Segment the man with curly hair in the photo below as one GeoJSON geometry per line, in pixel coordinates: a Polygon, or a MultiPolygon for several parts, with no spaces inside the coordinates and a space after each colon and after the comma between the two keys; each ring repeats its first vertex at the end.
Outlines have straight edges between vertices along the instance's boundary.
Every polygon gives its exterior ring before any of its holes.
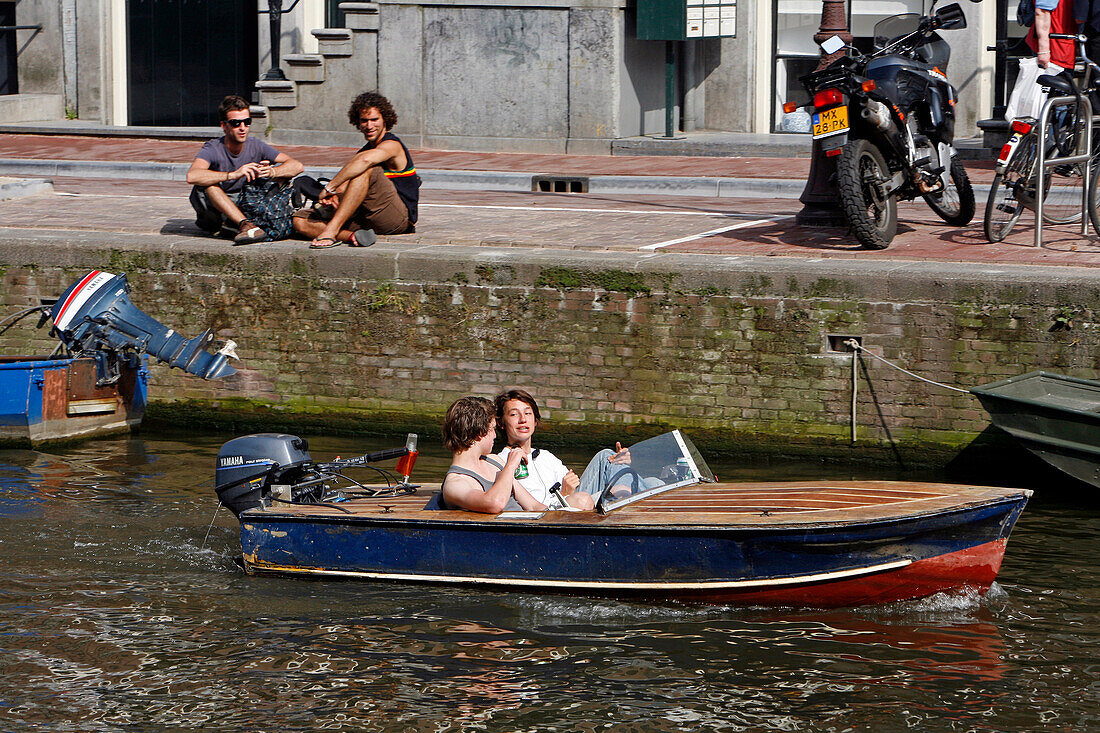
{"type": "Polygon", "coordinates": [[[334,247],[346,242],[351,246],[370,246],[376,239],[376,234],[398,234],[412,231],[417,218],[417,206],[420,181],[408,149],[400,139],[390,132],[397,122],[397,115],[388,99],[377,92],[367,92],[356,97],[349,109],[349,122],[363,133],[366,143],[323,188],[316,207],[295,212],[293,224],[296,232],[312,239],[310,247],[316,249],[334,247]]]}

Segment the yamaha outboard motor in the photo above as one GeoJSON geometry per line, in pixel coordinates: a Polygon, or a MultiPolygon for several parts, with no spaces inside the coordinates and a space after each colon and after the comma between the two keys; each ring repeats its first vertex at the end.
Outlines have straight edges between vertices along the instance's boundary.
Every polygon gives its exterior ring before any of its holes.
{"type": "Polygon", "coordinates": [[[218,455],[215,471],[215,489],[220,502],[238,516],[245,510],[262,505],[263,499],[270,494],[273,485],[298,484],[301,478],[303,471],[312,466],[307,440],[287,434],[266,433],[244,436],[230,440],[223,445],[218,455]]]}
{"type": "Polygon", "coordinates": [[[128,296],[129,286],[124,274],[116,275],[100,271],[92,271],[68,289],[57,301],[50,314],[54,324],[54,333],[74,355],[95,357],[97,365],[97,382],[100,386],[113,383],[119,378],[118,361],[136,365],[140,353],[146,353],[165,363],[206,379],[214,379],[232,375],[237,371],[227,363],[228,358],[236,358],[234,342],[227,340],[225,346],[214,355],[204,349],[214,339],[209,329],[197,337],[189,340],[149,316],[133,305],[128,296]]]}
{"type": "Polygon", "coordinates": [[[215,468],[215,489],[220,503],[238,516],[246,510],[267,505],[274,501],[291,504],[341,502],[350,497],[373,497],[415,493],[418,486],[408,482],[418,454],[416,434],[408,434],[405,447],[382,450],[356,457],[315,464],[310,458],[307,440],[290,434],[264,433],[234,438],[224,444],[219,452],[215,468]],[[344,475],[345,470],[395,458],[400,460],[393,472],[371,466],[375,472],[385,478],[385,486],[369,487],[344,475]],[[353,485],[353,489],[340,488],[341,482],[353,485]]]}

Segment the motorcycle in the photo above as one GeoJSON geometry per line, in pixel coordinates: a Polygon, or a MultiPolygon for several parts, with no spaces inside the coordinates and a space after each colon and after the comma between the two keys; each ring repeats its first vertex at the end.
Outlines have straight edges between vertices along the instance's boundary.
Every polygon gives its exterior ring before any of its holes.
{"type": "MultiPolygon", "coordinates": [[[[812,136],[826,156],[836,158],[836,183],[842,208],[853,234],[866,249],[886,249],[896,234],[898,201],[923,197],[933,211],[949,225],[965,226],[975,214],[975,201],[971,183],[953,148],[956,92],[945,75],[951,47],[936,31],[966,28],[966,19],[959,4],[953,3],[934,11],[935,0],[927,15],[909,13],[892,16],[875,25],[873,50],[867,55],[833,35],[820,46],[828,54],[849,51],[826,68],[799,78],[812,100],[812,136]]],[[[793,111],[801,105],[787,104],[784,111],[793,111]]]]}

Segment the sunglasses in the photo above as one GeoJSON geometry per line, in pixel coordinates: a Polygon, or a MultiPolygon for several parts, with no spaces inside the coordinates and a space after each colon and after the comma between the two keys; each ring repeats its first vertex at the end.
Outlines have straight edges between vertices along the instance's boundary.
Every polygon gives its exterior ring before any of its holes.
{"type": "Polygon", "coordinates": [[[225,123],[232,127],[247,126],[251,126],[252,122],[252,117],[241,119],[226,120],[225,123]]]}

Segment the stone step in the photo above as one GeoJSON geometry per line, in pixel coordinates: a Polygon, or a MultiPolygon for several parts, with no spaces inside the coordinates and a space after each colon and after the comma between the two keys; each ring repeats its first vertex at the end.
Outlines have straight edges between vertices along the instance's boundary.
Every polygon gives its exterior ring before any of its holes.
{"type": "Polygon", "coordinates": [[[344,2],[339,4],[339,8],[345,13],[345,24],[348,29],[356,31],[379,31],[379,4],[371,2],[344,2]]]}
{"type": "Polygon", "coordinates": [[[345,28],[340,29],[327,28],[311,30],[311,34],[317,39],[319,53],[323,56],[345,57],[353,55],[352,31],[345,28]]]}
{"type": "Polygon", "coordinates": [[[303,82],[318,83],[325,81],[325,57],[320,54],[286,54],[283,60],[286,67],[287,78],[297,83],[303,82]]]}
{"type": "Polygon", "coordinates": [[[0,123],[9,123],[57,120],[65,118],[63,96],[56,94],[15,94],[11,95],[0,95],[0,123]]]}
{"type": "Polygon", "coordinates": [[[277,81],[259,80],[255,85],[260,97],[260,104],[269,109],[292,109],[298,105],[297,85],[292,81],[277,81]]]}

